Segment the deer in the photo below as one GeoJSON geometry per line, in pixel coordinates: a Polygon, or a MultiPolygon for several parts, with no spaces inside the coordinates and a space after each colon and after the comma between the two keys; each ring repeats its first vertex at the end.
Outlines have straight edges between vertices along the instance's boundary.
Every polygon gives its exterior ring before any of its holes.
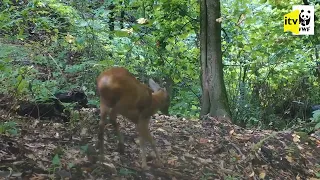
{"type": "Polygon", "coordinates": [[[146,150],[145,143],[149,142],[156,156],[156,161],[158,165],[162,165],[161,159],[158,151],[156,148],[156,144],[149,130],[149,122],[152,116],[159,110],[165,115],[169,115],[168,111],[170,103],[170,99],[166,88],[161,88],[153,79],[149,79],[149,87],[136,79],[134,75],[129,72],[125,67],[112,67],[107,69],[100,74],[97,79],[97,90],[100,97],[100,117],[98,135],[98,146],[101,160],[103,158],[104,144],[104,129],[107,116],[109,116],[109,121],[115,129],[115,133],[118,138],[118,150],[120,154],[124,154],[124,140],[122,134],[119,129],[119,123],[116,121],[117,115],[121,115],[136,125],[135,127],[138,134],[141,156],[141,168],[145,170],[148,169],[146,161],[146,150]]]}

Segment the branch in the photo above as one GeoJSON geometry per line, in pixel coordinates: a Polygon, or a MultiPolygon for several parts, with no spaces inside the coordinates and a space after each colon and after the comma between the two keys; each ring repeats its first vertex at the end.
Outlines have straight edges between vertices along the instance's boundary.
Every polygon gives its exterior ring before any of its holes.
{"type": "Polygon", "coordinates": [[[67,79],[65,75],[60,67],[56,61],[51,55],[52,54],[48,53],[48,56],[53,60],[57,67],[60,72],[64,78],[66,81],[67,79]]]}

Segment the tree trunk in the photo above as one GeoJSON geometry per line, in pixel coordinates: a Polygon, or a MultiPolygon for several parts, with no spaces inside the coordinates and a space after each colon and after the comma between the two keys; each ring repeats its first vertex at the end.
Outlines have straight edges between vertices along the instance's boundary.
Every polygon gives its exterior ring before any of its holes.
{"type": "MultiPolygon", "coordinates": [[[[108,10],[112,11],[110,12],[109,21],[108,23],[110,32],[112,32],[114,31],[115,25],[114,23],[115,19],[115,12],[114,10],[115,6],[113,3],[108,6],[108,10]]],[[[109,38],[112,39],[113,39],[113,36],[110,34],[112,33],[110,33],[109,38]]]]}
{"type": "Polygon", "coordinates": [[[201,111],[200,115],[204,115],[209,113],[211,116],[220,117],[224,117],[231,118],[231,114],[228,105],[226,89],[224,84],[223,75],[222,53],[221,50],[221,22],[217,21],[218,18],[220,18],[220,0],[201,0],[201,4],[200,6],[201,10],[200,19],[201,17],[200,26],[200,35],[201,41],[200,45],[201,55],[201,68],[202,90],[203,90],[201,106],[201,111]]]}
{"type": "Polygon", "coordinates": [[[201,82],[202,88],[201,108],[200,116],[209,113],[210,108],[209,93],[209,88],[206,80],[207,76],[206,70],[208,69],[206,68],[207,54],[207,15],[206,0],[201,0],[200,3],[200,10],[201,8],[200,15],[200,47],[201,71],[201,75],[200,73],[202,84],[201,82]]]}

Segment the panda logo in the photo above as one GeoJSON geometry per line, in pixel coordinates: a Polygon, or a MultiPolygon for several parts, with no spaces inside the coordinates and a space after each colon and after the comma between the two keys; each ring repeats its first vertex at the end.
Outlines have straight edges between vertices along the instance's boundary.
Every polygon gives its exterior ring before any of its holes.
{"type": "Polygon", "coordinates": [[[310,10],[306,11],[306,12],[303,10],[302,9],[299,15],[299,21],[302,26],[306,26],[309,25],[311,18],[311,14],[310,10]]]}

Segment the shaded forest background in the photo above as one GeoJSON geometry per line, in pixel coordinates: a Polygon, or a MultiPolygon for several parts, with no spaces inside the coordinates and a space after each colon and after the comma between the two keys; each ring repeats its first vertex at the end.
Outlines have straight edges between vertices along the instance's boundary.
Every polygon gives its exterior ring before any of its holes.
{"type": "MultiPolygon", "coordinates": [[[[43,100],[51,98],[54,94],[76,88],[86,91],[90,105],[99,105],[95,89],[95,79],[100,72],[107,67],[115,65],[126,67],[144,83],[150,76],[161,82],[166,82],[172,98],[170,113],[180,116],[199,117],[201,93],[199,51],[199,5],[197,1],[189,0],[161,1],[104,1],[98,0],[80,2],[71,0],[62,2],[56,0],[12,1],[7,0],[0,3],[0,24],[1,44],[0,49],[1,93],[13,95],[18,99],[43,100]]],[[[291,10],[291,5],[304,3],[299,1],[284,2],[280,1],[242,1],[235,0],[221,3],[223,69],[229,104],[234,122],[244,127],[274,128],[280,129],[303,125],[312,115],[314,105],[320,104],[319,84],[320,80],[319,51],[319,29],[315,28],[315,36],[293,36],[289,33],[284,33],[282,27],[282,16],[291,10]]],[[[319,16],[319,2],[310,1],[315,7],[316,17],[319,16]]],[[[320,20],[316,18],[316,28],[320,20]]]]}

